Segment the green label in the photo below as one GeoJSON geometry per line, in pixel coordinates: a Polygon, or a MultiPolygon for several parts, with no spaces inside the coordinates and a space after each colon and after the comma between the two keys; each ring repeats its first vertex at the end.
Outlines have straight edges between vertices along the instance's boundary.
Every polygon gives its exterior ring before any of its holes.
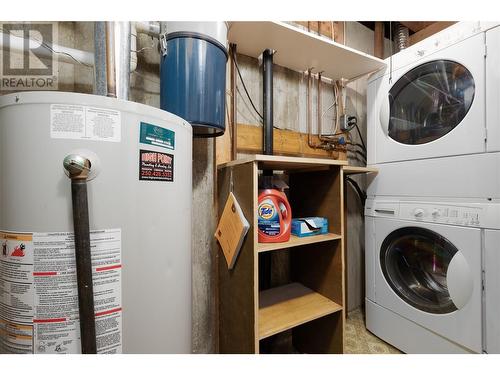
{"type": "Polygon", "coordinates": [[[168,129],[147,123],[141,121],[140,132],[140,143],[147,144],[170,149],[175,149],[175,132],[168,129]]]}

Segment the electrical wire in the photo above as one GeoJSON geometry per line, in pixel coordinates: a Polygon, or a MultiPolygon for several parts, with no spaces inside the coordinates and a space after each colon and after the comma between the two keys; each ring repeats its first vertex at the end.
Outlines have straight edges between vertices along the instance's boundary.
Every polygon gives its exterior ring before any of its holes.
{"type": "Polygon", "coordinates": [[[235,52],[233,50],[232,54],[235,65],[240,79],[247,97],[249,100],[254,110],[258,115],[261,119],[263,122],[264,118],[263,115],[259,112],[254,104],[254,103],[250,96],[244,81],[241,74],[237,60],[235,52]]]}
{"type": "Polygon", "coordinates": [[[361,132],[357,123],[356,121],[354,126],[357,130],[358,133],[362,144],[362,146],[365,152],[367,152],[366,146],[362,136],[361,132]]]}
{"type": "Polygon", "coordinates": [[[131,52],[136,53],[141,53],[145,51],[150,49],[152,50],[156,50],[155,45],[156,47],[156,43],[153,37],[151,37],[152,41],[152,42],[151,46],[144,47],[139,49],[140,50],[131,50],[131,52]]]}
{"type": "Polygon", "coordinates": [[[358,183],[351,178],[352,177],[347,176],[346,178],[346,182],[347,180],[355,190],[362,204],[361,210],[362,212],[362,216],[364,213],[364,208],[367,197],[366,193],[361,189],[358,183]]]}
{"type": "Polygon", "coordinates": [[[350,150],[348,149],[346,150],[356,155],[360,155],[363,159],[362,161],[365,161],[366,160],[366,156],[362,151],[358,150],[352,150],[352,149],[350,150]]]}
{"type": "Polygon", "coordinates": [[[359,143],[355,143],[350,141],[347,141],[346,144],[353,146],[358,147],[364,150],[363,147],[363,145],[359,143]]]}
{"type": "MultiPolygon", "coordinates": [[[[61,55],[64,55],[69,57],[76,62],[81,65],[89,68],[93,68],[93,65],[87,64],[80,61],[70,54],[66,52],[58,51],[54,50],[51,46],[42,40],[41,40],[34,38],[28,38],[28,40],[34,41],[40,43],[40,45],[47,49],[53,53],[61,55]]],[[[5,34],[9,34],[1,27],[0,26],[0,31],[5,34]]]]}

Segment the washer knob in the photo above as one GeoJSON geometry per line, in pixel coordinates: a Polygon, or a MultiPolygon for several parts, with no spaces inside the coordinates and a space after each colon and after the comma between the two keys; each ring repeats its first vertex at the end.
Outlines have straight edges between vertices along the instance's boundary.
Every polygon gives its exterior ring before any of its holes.
{"type": "Polygon", "coordinates": [[[414,210],[414,216],[418,218],[422,218],[424,215],[424,210],[419,208],[418,208],[414,210]]]}
{"type": "Polygon", "coordinates": [[[440,214],[439,210],[435,209],[434,209],[431,214],[435,220],[436,219],[440,216],[440,214]]]}

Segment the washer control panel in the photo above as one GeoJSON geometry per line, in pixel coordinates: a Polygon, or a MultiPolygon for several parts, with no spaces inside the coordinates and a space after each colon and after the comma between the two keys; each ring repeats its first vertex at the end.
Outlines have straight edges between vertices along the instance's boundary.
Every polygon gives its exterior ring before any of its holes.
{"type": "Polygon", "coordinates": [[[365,209],[365,216],[393,219],[399,219],[417,222],[435,223],[462,226],[475,227],[487,229],[500,229],[500,202],[483,203],[469,202],[445,202],[439,201],[433,202],[427,201],[384,199],[370,198],[366,200],[365,209]]]}
{"type": "Polygon", "coordinates": [[[404,219],[431,222],[469,226],[481,226],[483,207],[465,206],[457,206],[433,204],[413,202],[400,202],[400,213],[399,217],[404,219]]]}

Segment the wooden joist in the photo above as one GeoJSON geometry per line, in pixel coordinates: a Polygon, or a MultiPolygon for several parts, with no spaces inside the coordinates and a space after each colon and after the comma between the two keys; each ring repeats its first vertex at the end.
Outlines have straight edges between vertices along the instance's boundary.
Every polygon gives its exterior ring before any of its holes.
{"type": "Polygon", "coordinates": [[[398,21],[405,26],[410,30],[413,32],[417,32],[437,22],[435,21],[398,21]]]}
{"type": "Polygon", "coordinates": [[[291,21],[296,24],[304,27],[310,32],[320,35],[325,36],[333,40],[338,43],[345,44],[344,31],[344,21],[291,21]]]}
{"type": "Polygon", "coordinates": [[[409,36],[410,41],[410,45],[411,45],[415,44],[424,39],[429,37],[434,34],[439,32],[452,25],[456,23],[457,22],[452,21],[448,22],[437,22],[433,23],[425,28],[409,36]]]}
{"type": "Polygon", "coordinates": [[[384,58],[384,22],[377,21],[376,23],[375,21],[374,40],[374,56],[380,58],[384,58]]]}

